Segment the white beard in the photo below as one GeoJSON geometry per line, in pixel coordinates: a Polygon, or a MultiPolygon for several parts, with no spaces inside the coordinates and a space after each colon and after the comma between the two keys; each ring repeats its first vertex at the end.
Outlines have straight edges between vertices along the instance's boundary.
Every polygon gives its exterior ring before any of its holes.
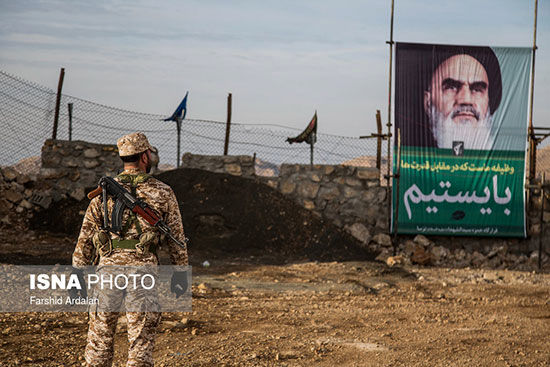
{"type": "Polygon", "coordinates": [[[460,141],[464,142],[464,149],[491,150],[494,142],[494,134],[491,133],[492,119],[489,109],[485,117],[476,122],[471,122],[470,120],[464,121],[458,123],[453,121],[451,117],[452,113],[445,119],[442,113],[438,111],[432,105],[430,118],[433,135],[436,141],[438,148],[451,149],[454,141],[460,141]]]}

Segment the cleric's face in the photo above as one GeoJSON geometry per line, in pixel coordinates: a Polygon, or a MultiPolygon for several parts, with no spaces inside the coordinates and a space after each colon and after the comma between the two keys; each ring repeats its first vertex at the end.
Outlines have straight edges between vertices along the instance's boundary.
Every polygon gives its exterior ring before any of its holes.
{"type": "Polygon", "coordinates": [[[455,124],[461,124],[474,125],[487,116],[489,103],[489,82],[487,73],[483,65],[474,58],[468,55],[463,54],[453,56],[446,60],[437,68],[432,77],[432,82],[429,89],[424,95],[424,106],[426,111],[435,110],[446,120],[450,118],[455,124]]]}

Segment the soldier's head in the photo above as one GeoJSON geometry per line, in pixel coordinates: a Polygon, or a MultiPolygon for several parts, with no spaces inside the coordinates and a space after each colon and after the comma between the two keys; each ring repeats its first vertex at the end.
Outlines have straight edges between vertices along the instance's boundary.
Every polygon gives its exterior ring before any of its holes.
{"type": "Polygon", "coordinates": [[[119,155],[124,164],[124,168],[139,168],[148,173],[150,172],[153,164],[158,163],[157,149],[151,146],[146,136],[140,132],[136,132],[124,136],[118,139],[117,144],[119,155]]]}

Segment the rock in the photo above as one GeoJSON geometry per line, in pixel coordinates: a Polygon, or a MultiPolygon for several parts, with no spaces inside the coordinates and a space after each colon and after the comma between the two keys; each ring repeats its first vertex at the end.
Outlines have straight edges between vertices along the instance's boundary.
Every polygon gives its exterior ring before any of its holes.
{"type": "Polygon", "coordinates": [[[276,359],[278,360],[282,360],[295,359],[300,357],[301,355],[300,353],[295,351],[289,350],[284,350],[286,351],[281,351],[276,355],[276,359]]]}
{"type": "Polygon", "coordinates": [[[497,272],[492,271],[490,272],[484,272],[483,275],[483,279],[490,281],[502,280],[504,278],[497,273],[497,272]]]}
{"type": "Polygon", "coordinates": [[[501,258],[505,258],[508,251],[508,246],[506,244],[499,246],[495,246],[488,252],[487,257],[488,258],[492,258],[496,256],[498,256],[501,258]]]}
{"type": "Polygon", "coordinates": [[[350,177],[347,177],[345,180],[346,185],[353,187],[360,187],[362,186],[362,182],[358,179],[350,177]]]}
{"type": "Polygon", "coordinates": [[[68,178],[73,182],[77,181],[80,177],[80,171],[74,171],[70,173],[69,172],[68,178]]]}
{"type": "Polygon", "coordinates": [[[22,193],[25,191],[25,187],[24,186],[20,184],[15,181],[13,181],[12,183],[11,181],[11,186],[12,190],[22,193]]]}
{"type": "Polygon", "coordinates": [[[200,283],[197,287],[197,288],[200,293],[206,293],[212,289],[208,283],[200,283]]]}
{"type": "Polygon", "coordinates": [[[372,240],[382,247],[391,247],[393,246],[391,238],[388,234],[383,233],[379,233],[374,236],[372,240]]]}
{"type": "Polygon", "coordinates": [[[425,250],[423,246],[418,244],[419,246],[415,248],[415,250],[411,256],[410,260],[413,264],[426,265],[430,264],[432,259],[430,253],[425,250]]]}
{"type": "Polygon", "coordinates": [[[345,198],[350,198],[357,197],[360,193],[361,192],[353,188],[346,186],[343,189],[343,193],[345,198]]]}
{"type": "Polygon", "coordinates": [[[472,258],[471,261],[472,265],[477,266],[479,266],[485,262],[486,262],[486,258],[480,253],[476,251],[475,250],[472,254],[472,258]]]}
{"type": "Polygon", "coordinates": [[[12,190],[8,190],[3,193],[4,198],[13,203],[17,203],[23,199],[23,195],[20,192],[12,190]]]}
{"type": "Polygon", "coordinates": [[[29,176],[25,174],[20,174],[22,175],[18,175],[16,180],[18,184],[23,185],[24,185],[31,181],[31,178],[29,176]]]}
{"type": "Polygon", "coordinates": [[[84,189],[85,188],[79,187],[78,187],[68,195],[78,201],[82,201],[86,196],[84,189]]]}
{"type": "Polygon", "coordinates": [[[316,197],[320,187],[319,184],[317,184],[309,182],[302,182],[298,187],[297,193],[301,196],[306,198],[313,199],[316,197]]]}
{"type": "Polygon", "coordinates": [[[308,176],[311,181],[317,183],[321,181],[321,178],[318,173],[312,172],[313,173],[309,173],[308,176]]]}
{"type": "Polygon", "coordinates": [[[324,173],[325,175],[329,175],[333,173],[335,170],[334,166],[330,165],[326,165],[328,166],[324,166],[324,173]]]}
{"type": "Polygon", "coordinates": [[[376,261],[385,262],[386,262],[389,257],[393,255],[389,249],[385,249],[381,252],[379,253],[375,259],[376,261]]]}
{"type": "Polygon", "coordinates": [[[263,181],[266,185],[274,189],[277,189],[278,187],[278,181],[275,179],[267,179],[263,181]]]}
{"type": "Polygon", "coordinates": [[[374,201],[375,198],[377,194],[377,191],[373,189],[368,189],[367,191],[363,192],[362,196],[362,200],[369,203],[374,201]]]}
{"type": "Polygon", "coordinates": [[[93,148],[89,148],[85,150],[84,151],[83,153],[85,158],[96,158],[100,156],[100,152],[93,148]]]}
{"type": "Polygon", "coordinates": [[[42,167],[40,170],[40,176],[41,176],[45,179],[57,179],[62,177],[66,175],[67,172],[64,169],[60,168],[46,168],[42,167]]]}
{"type": "Polygon", "coordinates": [[[374,225],[379,218],[381,213],[380,208],[376,205],[372,205],[372,204],[367,207],[367,208],[363,215],[366,216],[366,220],[368,221],[369,225],[374,225]]]}
{"type": "Polygon", "coordinates": [[[1,223],[6,225],[10,225],[12,224],[11,221],[9,217],[9,215],[6,215],[0,219],[0,221],[1,223]]]}
{"type": "Polygon", "coordinates": [[[357,168],[357,174],[356,172],[357,177],[361,179],[372,180],[379,180],[380,175],[380,171],[376,168],[360,167],[357,168]]]}
{"type": "Polygon", "coordinates": [[[423,235],[418,235],[412,240],[416,243],[419,244],[425,248],[427,248],[434,243],[423,235]]]}
{"type": "Polygon", "coordinates": [[[303,203],[304,208],[310,210],[312,210],[316,208],[316,207],[314,202],[310,200],[304,200],[303,203]]]}
{"type": "Polygon", "coordinates": [[[403,252],[406,256],[410,257],[414,252],[417,246],[420,246],[414,242],[410,240],[408,240],[404,243],[403,248],[403,252]]]}
{"type": "MultiPolygon", "coordinates": [[[[67,157],[63,162],[64,166],[71,168],[75,168],[79,166],[79,164],[78,160],[73,157],[67,157]]],[[[92,167],[88,167],[86,168],[90,168],[92,167]]]]}
{"type": "Polygon", "coordinates": [[[0,212],[6,212],[13,207],[13,204],[4,198],[0,198],[0,212]]]}
{"type": "Polygon", "coordinates": [[[466,255],[466,251],[463,249],[457,249],[454,254],[455,259],[460,261],[465,259],[467,254],[466,255]]]}
{"type": "Polygon", "coordinates": [[[2,168],[2,174],[4,178],[4,180],[8,182],[12,181],[16,179],[18,175],[18,173],[14,168],[10,167],[4,167],[6,168],[2,168]]]}
{"type": "Polygon", "coordinates": [[[379,217],[376,222],[375,225],[376,229],[384,231],[388,231],[389,226],[387,218],[385,218],[379,217]]]}
{"type": "Polygon", "coordinates": [[[324,186],[320,188],[318,195],[318,197],[323,199],[326,200],[333,200],[339,197],[340,196],[340,192],[337,186],[324,186]]]}
{"type": "Polygon", "coordinates": [[[33,205],[28,201],[24,199],[20,202],[20,204],[19,205],[24,208],[28,210],[32,209],[33,207],[33,205]]]}
{"type": "Polygon", "coordinates": [[[532,224],[530,227],[530,235],[537,236],[541,234],[541,225],[540,223],[538,224],[532,224]]]}
{"type": "Polygon", "coordinates": [[[290,194],[294,191],[296,187],[296,183],[289,179],[285,180],[283,180],[280,184],[280,191],[281,193],[286,195],[290,194]]]}
{"type": "Polygon", "coordinates": [[[370,240],[371,236],[368,229],[361,223],[354,223],[353,225],[349,226],[345,226],[344,229],[363,244],[366,245],[370,240]]]}
{"type": "Polygon", "coordinates": [[[378,203],[381,203],[385,201],[387,196],[387,190],[383,188],[379,188],[378,191],[377,195],[377,199],[378,203]]]}
{"type": "Polygon", "coordinates": [[[100,164],[101,163],[97,160],[91,160],[88,159],[84,160],[83,164],[86,169],[91,169],[99,166],[100,164]]]}
{"type": "Polygon", "coordinates": [[[234,176],[241,176],[242,174],[242,170],[240,165],[231,163],[229,164],[225,164],[224,168],[226,172],[234,176]]]}
{"type": "Polygon", "coordinates": [[[431,250],[431,255],[434,261],[436,262],[440,262],[446,259],[450,256],[450,251],[446,248],[442,246],[434,246],[431,250]]]}
{"type": "Polygon", "coordinates": [[[404,262],[404,257],[400,255],[396,255],[398,256],[391,256],[386,259],[386,264],[391,267],[395,266],[396,265],[403,265],[405,261],[404,262]]]}
{"type": "Polygon", "coordinates": [[[545,223],[549,223],[550,221],[550,213],[549,211],[545,211],[543,214],[543,222],[545,223]]]}

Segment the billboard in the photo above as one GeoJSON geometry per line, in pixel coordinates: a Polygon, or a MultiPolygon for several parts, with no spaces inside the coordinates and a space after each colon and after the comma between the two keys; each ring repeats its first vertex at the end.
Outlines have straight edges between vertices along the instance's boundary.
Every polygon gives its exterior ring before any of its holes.
{"type": "Polygon", "coordinates": [[[400,130],[400,161],[397,165],[397,138],[394,139],[394,174],[399,165],[400,173],[399,183],[393,181],[393,229],[397,223],[398,233],[405,234],[507,236],[525,237],[525,158],[527,146],[527,126],[531,55],[531,48],[516,48],[397,43],[396,53],[395,108],[395,138],[400,130]]]}

